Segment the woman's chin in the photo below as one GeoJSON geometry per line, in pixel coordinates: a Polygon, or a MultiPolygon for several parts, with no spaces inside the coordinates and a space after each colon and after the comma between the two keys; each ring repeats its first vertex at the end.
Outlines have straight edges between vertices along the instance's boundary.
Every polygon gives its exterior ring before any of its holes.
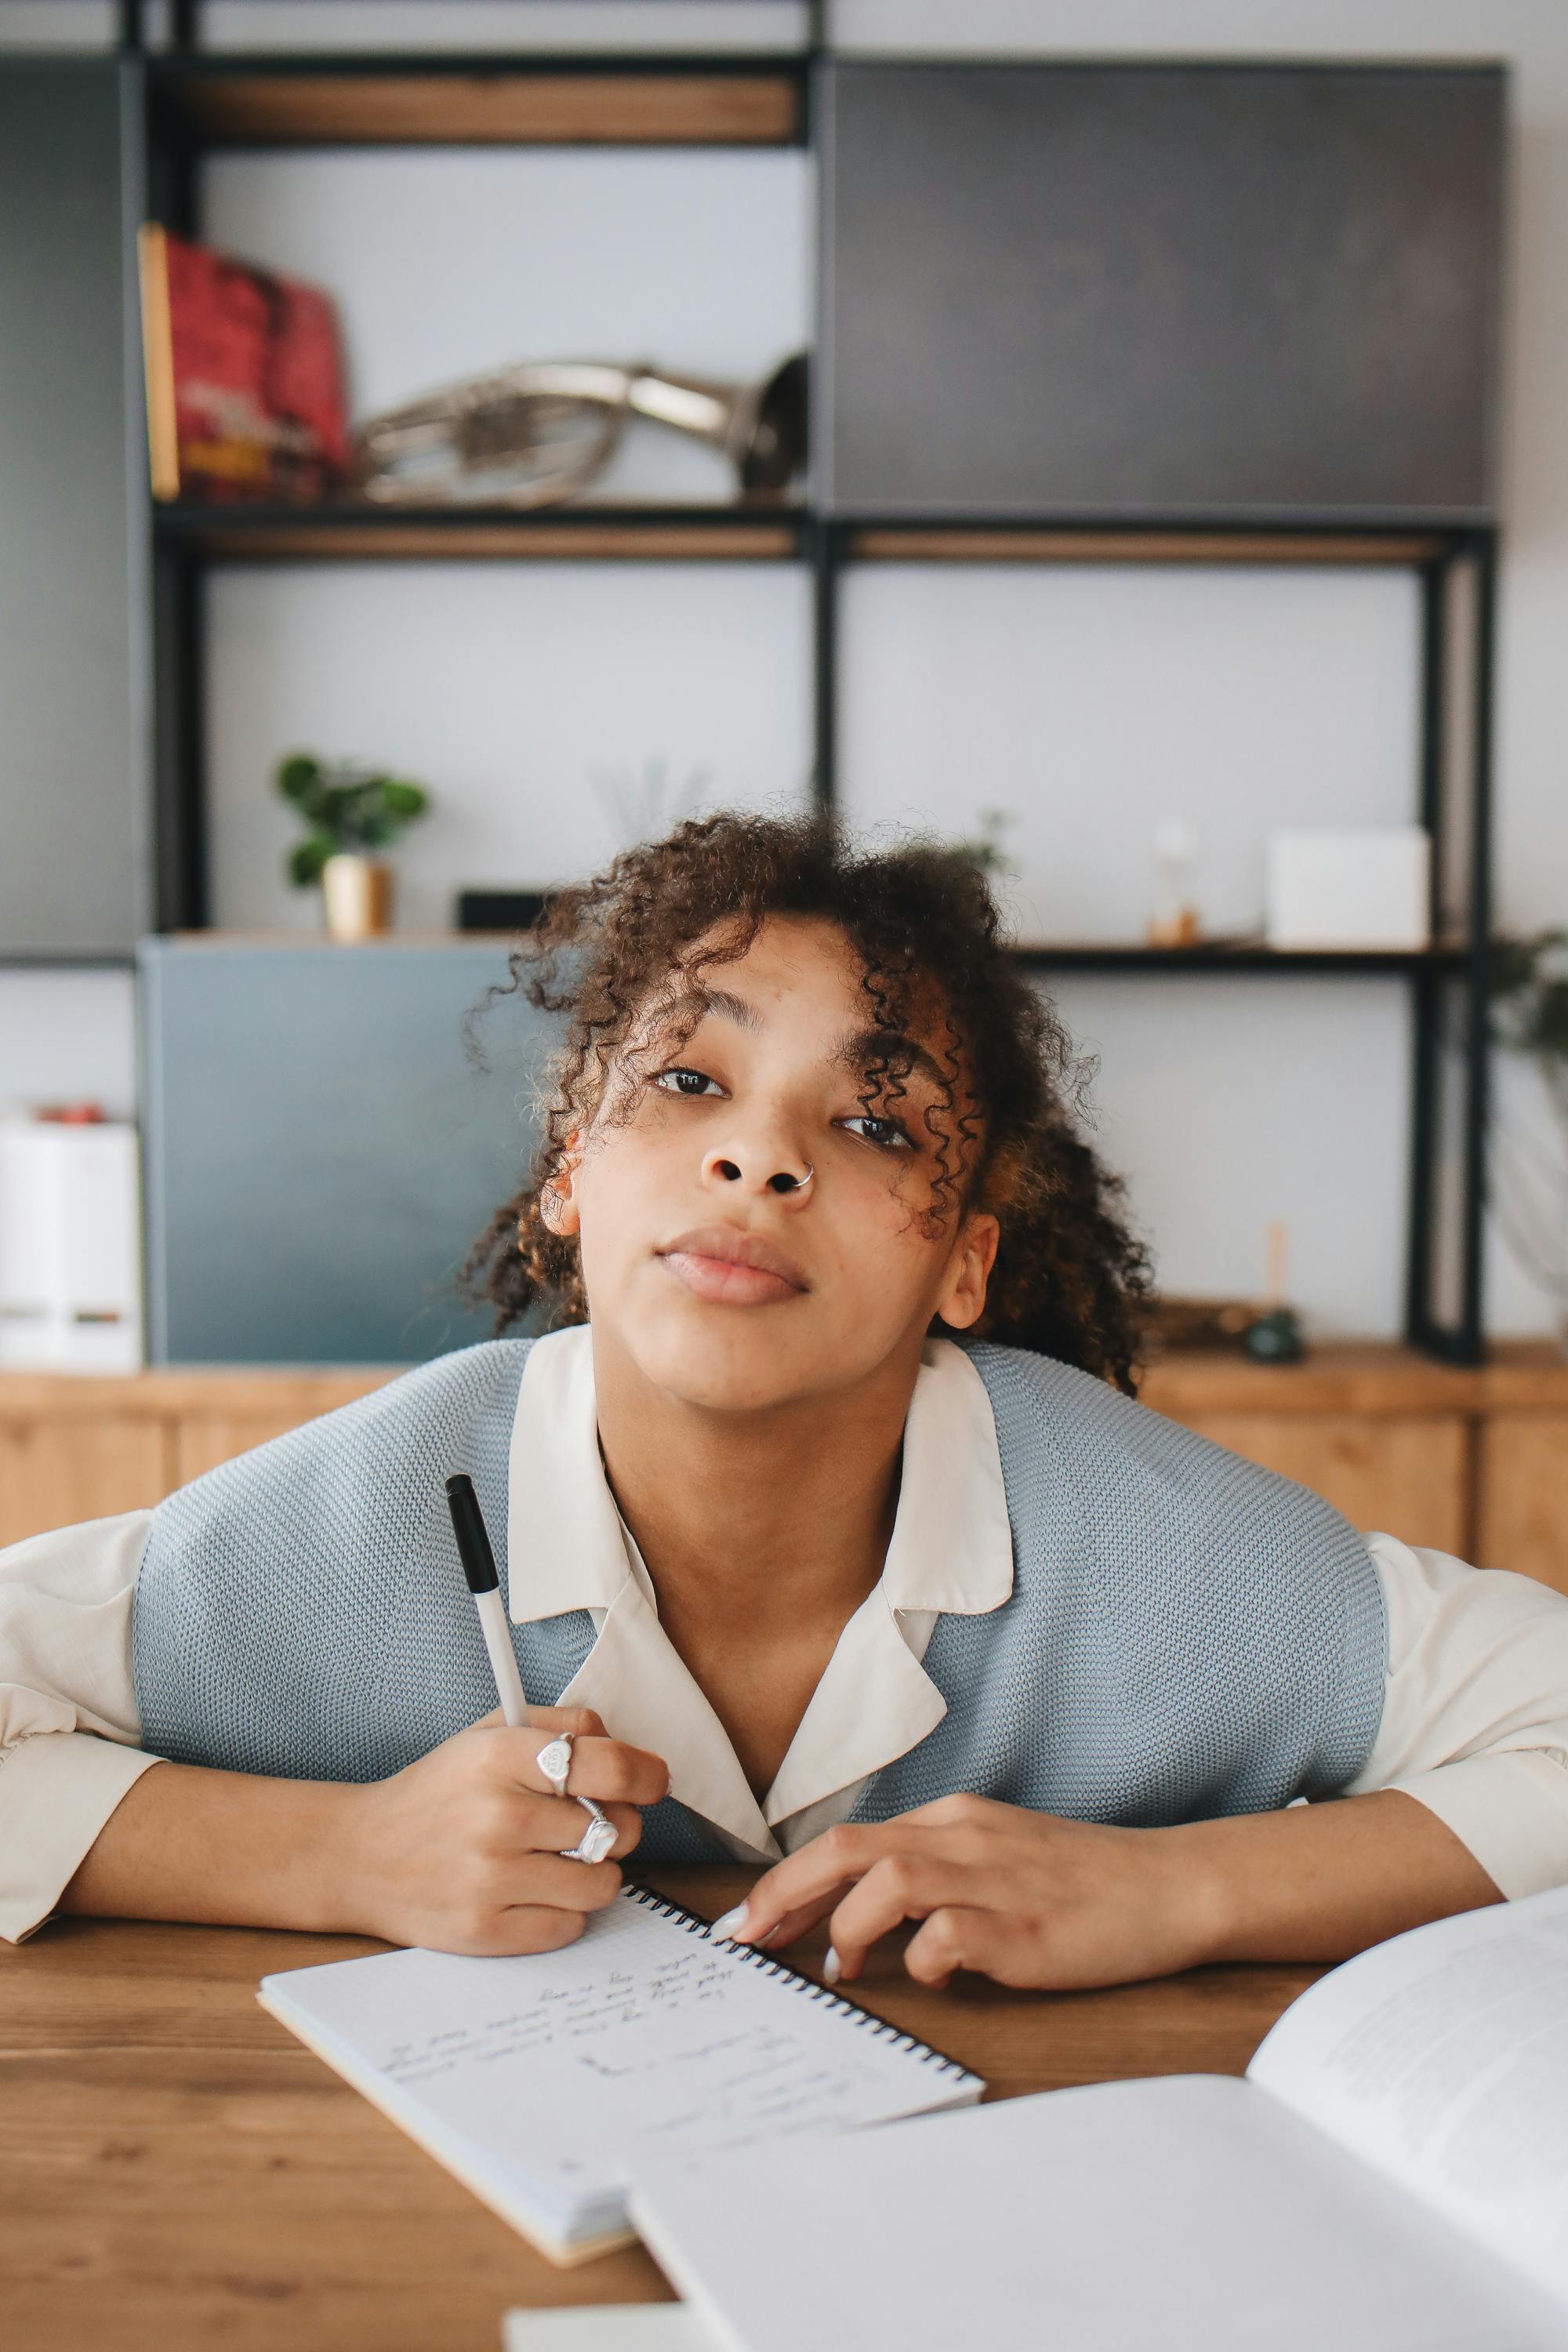
{"type": "Polygon", "coordinates": [[[700,1409],[745,1412],[775,1407],[839,1384],[837,1359],[832,1349],[825,1352],[820,1336],[785,1328],[784,1318],[768,1311],[705,1305],[687,1298],[682,1313],[659,1319],[659,1328],[640,1333],[630,1349],[645,1378],[674,1398],[700,1409]]]}

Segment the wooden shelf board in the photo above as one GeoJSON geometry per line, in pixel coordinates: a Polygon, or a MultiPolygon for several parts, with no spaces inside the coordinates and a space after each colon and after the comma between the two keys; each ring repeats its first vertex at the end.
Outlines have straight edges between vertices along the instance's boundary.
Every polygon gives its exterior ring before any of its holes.
{"type": "Polygon", "coordinates": [[[396,930],[353,941],[333,940],[322,929],[184,929],[156,935],[159,946],[174,945],[183,950],[266,949],[270,950],[330,950],[340,955],[383,952],[388,950],[443,950],[494,945],[504,951],[521,935],[518,931],[396,930]]]}
{"type": "Polygon", "coordinates": [[[471,560],[604,561],[781,561],[800,553],[800,525],[793,510],[757,511],[745,509],[615,510],[596,515],[591,508],[527,511],[440,509],[434,512],[383,508],[256,511],[171,506],[153,510],[157,538],[215,560],[240,562],[471,560]]]}
{"type": "Polygon", "coordinates": [[[68,971],[83,970],[133,971],[136,963],[133,948],[109,950],[0,949],[0,970],[68,971]]]}
{"type": "Polygon", "coordinates": [[[317,144],[774,145],[796,143],[803,134],[802,87],[796,75],[774,69],[682,70],[663,60],[657,67],[584,68],[542,58],[537,64],[452,62],[435,69],[354,62],[270,71],[258,61],[154,75],[154,87],[178,126],[203,143],[231,146],[317,144]]]}
{"type": "Polygon", "coordinates": [[[1265,529],[1197,530],[976,528],[965,525],[900,525],[858,528],[850,532],[850,551],[857,559],[901,562],[1227,564],[1307,564],[1410,565],[1433,562],[1447,550],[1443,536],[1427,532],[1278,531],[1265,529]]]}
{"type": "MultiPolygon", "coordinates": [[[[1019,947],[1013,952],[1031,969],[1152,974],[1171,972],[1192,976],[1229,972],[1275,972],[1375,975],[1426,968],[1460,970],[1468,960],[1464,948],[1444,947],[1421,951],[1335,950],[1272,950],[1259,946],[1227,950],[1152,949],[1131,943],[1124,945],[1071,945],[1019,947]]],[[[168,935],[184,947],[260,946],[271,948],[337,946],[319,932],[305,930],[183,930],[168,935]]],[[[397,930],[349,945],[364,949],[470,947],[490,941],[505,945],[522,934],[520,930],[397,930]]]]}
{"type": "Polygon", "coordinates": [[[1136,943],[1020,943],[1013,952],[1029,968],[1055,971],[1158,972],[1195,976],[1234,972],[1374,976],[1426,969],[1461,970],[1468,961],[1468,950],[1462,944],[1443,944],[1420,950],[1334,949],[1273,949],[1258,941],[1229,946],[1217,943],[1189,948],[1158,948],[1136,943]]]}
{"type": "MultiPolygon", "coordinates": [[[[592,503],[536,509],[448,506],[421,509],[348,500],[301,509],[163,505],[154,508],[156,535],[221,561],[417,559],[782,560],[798,555],[809,510],[784,503],[598,509],[592,503]]],[[[1247,530],[1215,532],[998,530],[898,526],[850,532],[851,557],[891,561],[1159,563],[1421,563],[1443,552],[1445,542],[1435,535],[1271,534],[1247,530]]]]}

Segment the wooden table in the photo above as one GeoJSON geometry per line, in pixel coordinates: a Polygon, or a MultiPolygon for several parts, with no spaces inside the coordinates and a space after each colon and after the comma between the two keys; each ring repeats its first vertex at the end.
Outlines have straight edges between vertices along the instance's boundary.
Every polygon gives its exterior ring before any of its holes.
{"type": "MultiPolygon", "coordinates": [[[[500,2314],[510,2305],[664,2299],[670,2292],[649,2256],[633,2248],[567,2272],[551,2265],[279,2027],[253,1999],[262,1974],[383,1948],[360,1938],[63,1919],[18,1949],[0,1945],[0,2342],[11,2352],[102,2346],[105,2352],[174,2352],[221,2345],[226,2352],[499,2352],[500,2314]]],[[[1127,2076],[1194,2071],[1240,2073],[1269,2024],[1319,1971],[1309,1967],[1215,1969],[1150,1985],[1070,1995],[1018,1995],[971,1979],[941,1995],[912,1985],[890,1948],[853,1992],[867,2006],[985,2075],[993,2097],[1127,2076]]],[[[741,1897],[751,1873],[691,1869],[647,1874],[659,1887],[710,1917],[741,1897]]],[[[792,1956],[816,1973],[822,1937],[792,1956]]]]}

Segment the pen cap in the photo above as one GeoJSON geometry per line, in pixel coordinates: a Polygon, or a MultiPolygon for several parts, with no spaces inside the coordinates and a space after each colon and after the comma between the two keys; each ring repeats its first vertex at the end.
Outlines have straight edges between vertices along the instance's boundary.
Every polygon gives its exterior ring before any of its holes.
{"type": "Polygon", "coordinates": [[[467,1474],[454,1474],[445,1481],[453,1528],[467,1582],[471,1592],[478,1594],[499,1589],[499,1578],[489,1540],[472,1481],[467,1474]]]}

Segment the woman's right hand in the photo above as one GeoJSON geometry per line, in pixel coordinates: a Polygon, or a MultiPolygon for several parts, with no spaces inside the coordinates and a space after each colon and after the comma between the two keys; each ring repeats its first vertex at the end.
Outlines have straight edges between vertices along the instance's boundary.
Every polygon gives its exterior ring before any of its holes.
{"type": "Polygon", "coordinates": [[[617,1859],[632,1850],[641,1833],[639,1806],[656,1802],[668,1792],[668,1771],[661,1759],[608,1738],[598,1716],[579,1708],[534,1708],[525,1727],[508,1727],[498,1713],[458,1734],[390,1778],[354,1790],[342,1823],[349,1905],[359,1930],[397,1943],[482,1957],[558,1949],[581,1935],[587,1916],[613,1901],[622,1883],[617,1859]],[[589,1822],[577,1796],[591,1796],[602,1805],[618,1833],[609,1860],[592,1865],[563,1858],[589,1822]],[[567,1797],[557,1796],[537,1764],[539,1752],[562,1731],[574,1735],[567,1797]]]}

